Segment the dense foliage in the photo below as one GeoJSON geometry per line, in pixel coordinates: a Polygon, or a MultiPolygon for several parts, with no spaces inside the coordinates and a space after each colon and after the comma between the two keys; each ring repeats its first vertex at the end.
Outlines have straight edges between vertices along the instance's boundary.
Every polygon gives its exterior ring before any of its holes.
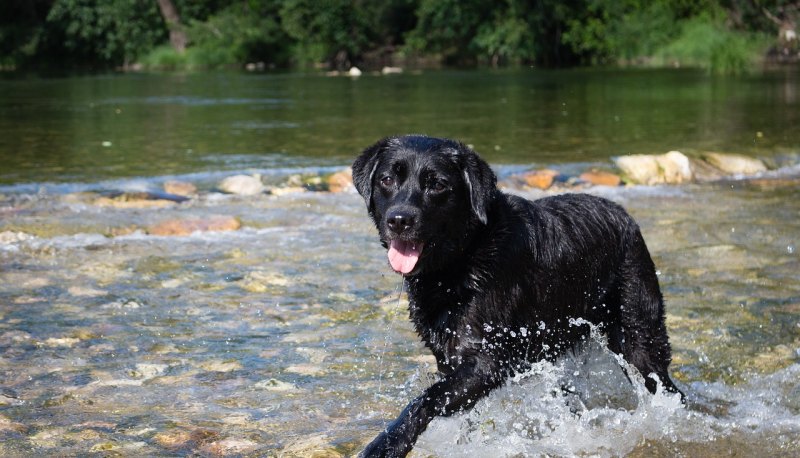
{"type": "Polygon", "coordinates": [[[421,59],[448,64],[529,64],[552,66],[619,63],[657,65],[695,65],[725,71],[743,69],[770,47],[797,54],[797,40],[779,40],[781,30],[796,28],[800,1],[780,0],[382,0],[170,0],[180,16],[181,28],[190,44],[185,52],[169,48],[169,30],[156,0],[3,0],[0,4],[0,66],[7,68],[42,67],[120,67],[135,63],[164,68],[209,68],[258,62],[268,66],[319,64],[343,70],[352,65],[380,66],[401,59],[421,59]]]}

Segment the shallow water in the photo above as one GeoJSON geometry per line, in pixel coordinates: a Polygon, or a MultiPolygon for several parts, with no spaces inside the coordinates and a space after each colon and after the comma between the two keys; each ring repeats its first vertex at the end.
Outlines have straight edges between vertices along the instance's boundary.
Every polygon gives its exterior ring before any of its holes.
{"type": "MultiPolygon", "coordinates": [[[[322,88],[304,85],[287,76],[250,78],[294,87],[291,97],[256,85],[226,89],[227,78],[189,76],[182,93],[180,77],[69,80],[79,104],[42,94],[40,121],[12,139],[14,112],[34,116],[34,107],[13,108],[4,98],[0,202],[0,341],[0,456],[82,455],[161,456],[189,455],[348,456],[359,450],[435,377],[434,364],[408,323],[398,275],[391,273],[361,199],[352,190],[342,193],[309,192],[245,197],[214,193],[215,184],[228,174],[260,172],[268,185],[345,168],[357,149],[396,128],[408,130],[438,120],[444,111],[427,104],[398,118],[367,106],[383,90],[419,93],[419,101],[446,88],[453,74],[414,84],[414,74],[392,81],[388,89],[373,80],[320,80],[322,88]],[[143,208],[98,206],[97,191],[153,191],[175,178],[197,184],[200,195],[185,203],[143,208]],[[175,236],[148,235],[148,228],[167,220],[207,219],[224,215],[238,218],[239,230],[175,236]],[[338,100],[322,104],[310,130],[312,103],[296,94],[363,84],[352,93],[353,112],[338,100]],[[124,102],[123,112],[137,114],[124,129],[83,103],[94,89],[109,107],[124,102]],[[81,128],[63,142],[64,122],[81,128]],[[345,127],[347,139],[325,144],[345,127]],[[173,119],[174,137],[159,126],[173,119]],[[270,129],[291,132],[287,137],[263,133],[270,129]],[[141,94],[141,84],[160,95],[141,94]],[[254,154],[282,148],[295,152],[254,154]],[[36,152],[53,146],[53,156],[36,152]]],[[[592,188],[587,191],[619,201],[638,219],[660,274],[674,356],[672,375],[691,400],[688,410],[667,394],[647,395],[640,380],[627,383],[614,360],[599,343],[554,365],[543,364],[494,393],[469,413],[434,421],[418,443],[415,456],[732,456],[794,456],[800,453],[800,168],[786,165],[765,181],[738,180],[685,186],[592,188]],[[562,396],[562,384],[574,386],[576,395],[562,396]]],[[[604,90],[586,100],[625,100],[635,113],[654,116],[653,100],[683,93],[682,102],[707,94],[683,114],[700,113],[708,102],[708,119],[721,119],[685,130],[645,120],[596,144],[589,140],[604,131],[593,123],[570,144],[562,137],[523,147],[536,133],[512,134],[511,146],[500,145],[477,116],[455,117],[435,125],[447,134],[462,133],[494,162],[501,176],[543,164],[569,171],[607,163],[616,139],[631,152],[667,151],[660,139],[681,138],[696,148],[748,143],[737,151],[780,162],[797,156],[798,133],[785,124],[798,116],[793,97],[747,90],[748,80],[697,83],[699,76],[680,72],[653,77],[695,83],[658,89],[642,101],[649,79],[632,76],[608,82],[595,74],[586,79],[604,90]],[[738,107],[778,100],[784,115],[749,116],[738,107]],[[716,122],[738,126],[721,140],[708,131],[716,122]],[[612,89],[627,85],[641,88],[625,99],[612,89]],[[751,140],[755,129],[762,129],[767,147],[751,140]],[[651,124],[658,135],[637,138],[651,124]]],[[[460,74],[479,102],[516,86],[486,87],[484,83],[503,74],[460,74]]],[[[19,82],[15,96],[52,84],[55,92],[63,84],[19,82]]],[[[565,79],[572,98],[582,83],[578,71],[565,79]]],[[[550,194],[538,191],[513,191],[531,199],[550,194]]]]}
{"type": "MultiPolygon", "coordinates": [[[[22,231],[29,238],[0,245],[0,379],[4,388],[0,409],[1,454],[110,452],[131,455],[268,453],[307,456],[314,450],[347,455],[358,449],[434,378],[432,363],[407,322],[398,276],[391,274],[359,197],[353,192],[240,197],[202,191],[198,199],[160,209],[119,209],[97,206],[75,194],[5,194],[1,230],[22,231]],[[241,230],[175,237],[146,235],[141,229],[165,219],[205,217],[231,215],[242,219],[241,230]],[[113,238],[114,228],[140,228],[113,238]]],[[[623,203],[640,222],[661,275],[675,357],[673,375],[693,403],[688,411],[667,395],[645,395],[641,382],[632,387],[618,374],[614,360],[597,347],[557,366],[543,365],[531,374],[497,392],[467,415],[437,420],[420,440],[417,456],[474,456],[490,449],[501,456],[659,454],[692,456],[747,451],[771,455],[800,454],[800,273],[797,245],[800,232],[800,189],[797,185],[766,189],[737,182],[679,187],[595,188],[591,191],[623,203]],[[565,379],[579,388],[580,400],[553,394],[565,379]]],[[[521,192],[525,197],[540,197],[544,192],[521,192]]]]}

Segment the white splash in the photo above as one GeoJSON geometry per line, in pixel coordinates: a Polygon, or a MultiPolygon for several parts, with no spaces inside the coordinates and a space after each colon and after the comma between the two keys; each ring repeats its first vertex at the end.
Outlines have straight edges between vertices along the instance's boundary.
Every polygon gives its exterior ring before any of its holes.
{"type": "Polygon", "coordinates": [[[771,439],[777,450],[784,446],[795,449],[797,445],[784,442],[800,435],[800,365],[796,364],[770,376],[757,376],[741,386],[729,386],[722,383],[697,383],[686,389],[691,407],[683,407],[678,396],[661,390],[652,396],[645,387],[643,379],[634,368],[617,359],[595,336],[583,350],[570,353],[555,363],[539,362],[531,370],[508,381],[505,385],[477,403],[471,411],[451,417],[435,419],[417,442],[412,456],[474,457],[479,456],[506,457],[515,456],[623,456],[646,443],[692,443],[709,444],[726,436],[734,442],[771,439]],[[625,377],[620,364],[631,374],[632,383],[625,377]]]}

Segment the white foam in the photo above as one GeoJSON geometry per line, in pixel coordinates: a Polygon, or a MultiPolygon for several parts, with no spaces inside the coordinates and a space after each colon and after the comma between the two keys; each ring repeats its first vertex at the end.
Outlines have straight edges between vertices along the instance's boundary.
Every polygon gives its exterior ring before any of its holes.
{"type": "Polygon", "coordinates": [[[556,363],[540,362],[525,374],[515,378],[477,403],[471,411],[447,418],[436,418],[416,443],[414,456],[472,457],[477,456],[623,456],[647,441],[658,443],[710,443],[724,437],[747,443],[773,444],[775,452],[797,450],[800,445],[790,441],[800,435],[800,398],[800,363],[768,376],[754,376],[746,383],[735,387],[721,383],[696,383],[685,389],[691,407],[683,407],[678,396],[660,390],[653,396],[646,389],[641,376],[622,360],[633,380],[629,384],[620,368],[617,360],[599,341],[593,341],[584,351],[569,355],[556,363]],[[575,393],[566,395],[562,387],[567,387],[575,393]]]}

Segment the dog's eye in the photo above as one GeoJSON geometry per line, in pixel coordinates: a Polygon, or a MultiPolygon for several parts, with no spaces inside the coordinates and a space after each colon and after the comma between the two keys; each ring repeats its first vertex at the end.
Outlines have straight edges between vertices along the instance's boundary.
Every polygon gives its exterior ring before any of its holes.
{"type": "Polygon", "coordinates": [[[393,177],[389,176],[384,176],[386,177],[381,178],[380,182],[382,186],[387,187],[387,188],[393,186],[395,181],[393,177]]]}
{"type": "Polygon", "coordinates": [[[428,185],[430,186],[428,186],[430,190],[436,193],[440,193],[446,190],[447,186],[445,182],[439,181],[433,181],[433,182],[428,185]]]}

